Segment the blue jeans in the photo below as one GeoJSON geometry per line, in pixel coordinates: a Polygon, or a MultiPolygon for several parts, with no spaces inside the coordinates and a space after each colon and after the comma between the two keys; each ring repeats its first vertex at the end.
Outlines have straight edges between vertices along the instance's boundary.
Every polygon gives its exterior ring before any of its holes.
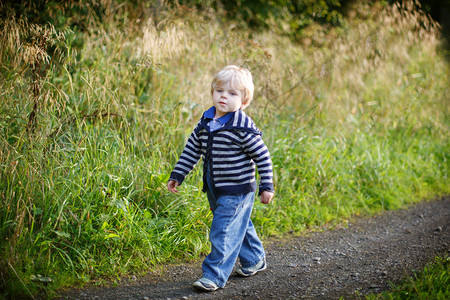
{"type": "Polygon", "coordinates": [[[211,252],[205,259],[202,266],[203,272],[203,277],[210,279],[223,289],[232,271],[238,256],[242,267],[248,267],[255,265],[265,257],[263,246],[250,219],[254,203],[255,193],[253,192],[241,195],[225,195],[216,197],[210,184],[208,184],[207,195],[213,214],[213,219],[210,232],[211,252]]]}

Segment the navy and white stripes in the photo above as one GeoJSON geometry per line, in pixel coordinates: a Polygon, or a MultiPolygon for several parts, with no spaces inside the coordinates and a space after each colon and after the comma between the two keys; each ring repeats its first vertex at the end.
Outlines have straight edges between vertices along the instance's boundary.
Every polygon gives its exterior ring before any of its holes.
{"type": "MultiPolygon", "coordinates": [[[[256,190],[255,169],[255,164],[261,179],[259,186],[259,194],[263,191],[274,191],[273,184],[273,177],[272,164],[269,151],[261,138],[261,133],[256,127],[252,120],[241,110],[237,110],[230,120],[221,128],[213,132],[209,132],[207,125],[208,120],[203,116],[191,135],[170,177],[181,184],[186,176],[194,167],[201,156],[204,161],[204,168],[209,167],[212,172],[212,180],[216,194],[241,194],[250,192],[256,190]]],[[[204,177],[203,190],[206,191],[206,180],[204,177]]]]}

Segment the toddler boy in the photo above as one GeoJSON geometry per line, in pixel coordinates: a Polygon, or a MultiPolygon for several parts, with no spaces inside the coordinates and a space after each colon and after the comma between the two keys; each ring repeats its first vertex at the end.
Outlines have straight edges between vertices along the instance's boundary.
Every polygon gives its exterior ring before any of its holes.
{"type": "Polygon", "coordinates": [[[235,271],[241,276],[251,276],[266,268],[265,252],[250,218],[256,191],[255,164],[260,175],[259,192],[261,203],[268,204],[274,195],[272,164],[269,151],[261,138],[261,133],[250,118],[242,110],[250,104],[253,97],[254,85],[250,71],[230,64],[216,74],[211,85],[213,106],[204,113],[189,139],[171,175],[167,185],[169,192],[178,193],[176,187],[180,185],[202,156],[203,162],[203,192],[206,192],[213,216],[210,232],[211,251],[202,264],[203,276],[193,284],[194,288],[203,291],[213,291],[219,288],[224,288],[238,257],[242,266],[235,271]]]}

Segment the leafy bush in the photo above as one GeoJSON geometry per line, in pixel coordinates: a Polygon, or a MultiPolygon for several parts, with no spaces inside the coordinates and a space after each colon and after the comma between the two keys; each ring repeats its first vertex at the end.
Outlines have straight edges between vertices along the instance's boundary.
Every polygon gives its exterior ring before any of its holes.
{"type": "Polygon", "coordinates": [[[242,1],[229,0],[221,1],[188,1],[171,1],[172,4],[177,3],[195,7],[201,10],[213,9],[216,13],[223,14],[228,20],[232,20],[241,26],[248,26],[252,28],[266,28],[274,27],[275,30],[294,37],[300,37],[302,30],[315,22],[323,23],[333,25],[338,25],[342,22],[341,0],[325,0],[321,1],[303,0],[297,0],[289,1],[285,0],[267,1],[258,0],[242,1]]]}

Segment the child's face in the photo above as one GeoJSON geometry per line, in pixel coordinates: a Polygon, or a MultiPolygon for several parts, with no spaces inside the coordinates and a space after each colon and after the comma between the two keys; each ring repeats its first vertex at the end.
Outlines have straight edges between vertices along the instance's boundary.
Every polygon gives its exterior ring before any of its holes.
{"type": "Polygon", "coordinates": [[[242,105],[242,91],[232,87],[228,84],[220,86],[217,86],[213,92],[212,99],[213,97],[213,104],[216,109],[216,113],[215,117],[217,118],[221,117],[230,112],[237,111],[242,105]]]}

